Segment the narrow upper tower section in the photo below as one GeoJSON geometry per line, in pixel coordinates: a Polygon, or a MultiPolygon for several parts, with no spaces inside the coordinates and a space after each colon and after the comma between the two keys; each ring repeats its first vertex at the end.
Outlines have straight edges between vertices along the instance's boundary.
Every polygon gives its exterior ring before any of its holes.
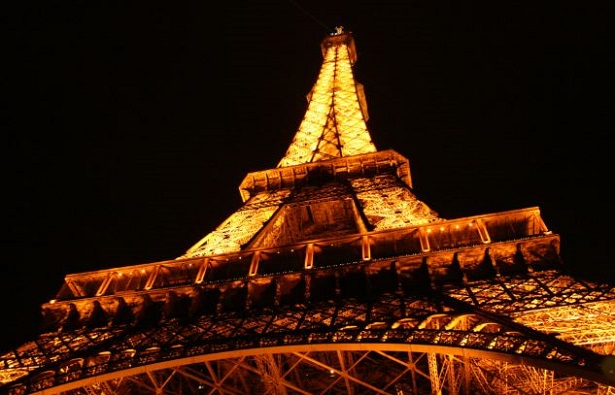
{"type": "Polygon", "coordinates": [[[351,32],[345,32],[342,27],[337,27],[336,32],[322,40],[321,47],[324,60],[317,80],[308,96],[308,108],[292,142],[285,155],[276,167],[284,167],[348,156],[377,152],[372,140],[366,125],[368,115],[363,86],[355,81],[352,68],[357,59],[354,39],[351,32]]]}

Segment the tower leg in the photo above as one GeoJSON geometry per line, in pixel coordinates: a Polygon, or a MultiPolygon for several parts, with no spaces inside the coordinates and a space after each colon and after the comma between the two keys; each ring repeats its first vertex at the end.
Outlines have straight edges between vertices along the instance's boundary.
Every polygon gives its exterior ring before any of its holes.
{"type": "Polygon", "coordinates": [[[429,353],[427,356],[428,360],[428,364],[429,374],[431,385],[431,395],[442,395],[441,384],[439,378],[438,366],[437,361],[437,355],[433,353],[429,353]]]}
{"type": "Polygon", "coordinates": [[[286,388],[281,383],[280,369],[272,354],[264,354],[254,358],[257,367],[261,375],[264,386],[269,394],[282,395],[286,395],[286,388]]]}
{"type": "Polygon", "coordinates": [[[447,362],[447,371],[448,389],[449,387],[448,393],[451,395],[459,395],[458,379],[457,375],[458,373],[456,367],[455,359],[453,355],[446,355],[444,357],[447,362]]]}

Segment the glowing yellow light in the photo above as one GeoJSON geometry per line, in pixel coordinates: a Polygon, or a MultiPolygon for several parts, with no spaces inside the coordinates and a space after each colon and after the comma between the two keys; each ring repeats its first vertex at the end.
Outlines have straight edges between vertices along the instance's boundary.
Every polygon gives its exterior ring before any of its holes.
{"type": "Polygon", "coordinates": [[[346,42],[340,41],[329,47],[324,55],[324,61],[317,80],[312,91],[309,105],[302,122],[284,158],[279,162],[278,167],[283,167],[339,157],[349,156],[377,151],[368,132],[366,122],[367,115],[362,112],[360,94],[362,88],[358,88],[353,76],[351,54],[346,42]]]}

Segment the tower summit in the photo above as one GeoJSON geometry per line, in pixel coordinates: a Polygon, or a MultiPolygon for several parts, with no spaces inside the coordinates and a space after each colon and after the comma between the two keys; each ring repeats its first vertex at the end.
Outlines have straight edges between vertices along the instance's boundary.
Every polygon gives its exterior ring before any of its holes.
{"type": "Polygon", "coordinates": [[[308,108],[290,146],[277,167],[282,167],[375,152],[376,148],[373,143],[366,124],[368,120],[367,106],[363,86],[354,80],[352,67],[357,60],[354,38],[350,32],[344,32],[343,27],[338,27],[334,33],[324,39],[321,44],[323,61],[317,81],[308,96],[308,108]]]}
{"type": "Polygon", "coordinates": [[[0,355],[0,393],[14,395],[39,394],[357,394],[507,394],[579,392],[600,394],[615,393],[615,288],[611,285],[578,280],[561,271],[560,237],[547,227],[537,207],[444,220],[413,193],[409,160],[394,150],[376,150],[367,127],[367,108],[362,86],[355,81],[351,68],[357,60],[353,35],[340,28],[320,42],[324,59],[316,83],[308,96],[307,111],[286,153],[276,167],[247,174],[239,186],[243,204],[212,231],[175,259],[67,275],[55,299],[41,305],[44,324],[38,337],[0,355]]]}

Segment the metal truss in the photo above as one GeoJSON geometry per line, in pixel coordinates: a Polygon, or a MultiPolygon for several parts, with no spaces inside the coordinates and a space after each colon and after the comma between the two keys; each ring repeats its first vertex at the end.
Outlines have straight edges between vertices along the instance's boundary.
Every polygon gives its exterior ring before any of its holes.
{"type": "MultiPolygon", "coordinates": [[[[466,236],[481,233],[474,218],[443,221],[411,228],[350,237],[329,238],[326,246],[319,242],[296,245],[280,256],[273,250],[242,251],[238,256],[209,256],[198,265],[194,258],[69,276],[58,300],[44,305],[50,326],[47,332],[0,358],[2,380],[9,394],[64,392],[106,386],[120,393],[135,393],[135,386],[150,388],[155,393],[174,393],[173,386],[186,386],[182,368],[207,362],[242,384],[257,389],[246,371],[259,371],[258,377],[270,377],[270,385],[257,393],[293,393],[290,388],[311,388],[305,378],[285,381],[286,364],[302,354],[302,370],[306,361],[344,379],[313,391],[333,394],[357,386],[395,393],[429,389],[435,393],[462,393],[479,388],[485,393],[534,393],[534,389],[577,388],[609,389],[615,379],[613,360],[608,357],[613,348],[612,316],[615,294],[613,286],[577,280],[558,271],[557,236],[546,234],[537,213],[531,209],[480,217],[488,243],[474,244],[486,238],[466,236]],[[352,377],[345,367],[357,358],[380,358],[401,353],[409,356],[401,361],[422,361],[397,378],[378,373],[381,360],[352,377]],[[494,242],[507,237],[512,224],[527,233],[522,239],[494,242]],[[528,387],[523,381],[541,374],[545,379],[528,387]],[[583,329],[564,322],[583,317],[583,329]],[[289,271],[291,261],[300,262],[295,270],[289,271]],[[271,265],[281,259],[282,266],[271,265]]],[[[210,374],[205,387],[224,393],[236,388],[210,374]]],[[[316,380],[319,385],[330,381],[321,377],[316,380]]]]}
{"type": "Polygon", "coordinates": [[[244,205],[178,259],[68,275],[56,298],[42,305],[45,327],[36,338],[0,356],[0,393],[10,395],[46,394],[87,395],[131,394],[416,394],[582,394],[615,395],[615,286],[578,280],[560,272],[559,237],[545,226],[538,207],[445,220],[413,194],[408,160],[394,151],[376,151],[366,126],[367,112],[362,86],[355,81],[351,70],[357,56],[352,35],[340,29],[322,42],[323,66],[309,98],[308,110],[287,152],[276,168],[247,174],[239,188],[244,205]]]}
{"type": "Polygon", "coordinates": [[[266,394],[420,394],[424,393],[471,394],[530,394],[553,393],[588,393],[599,388],[606,394],[608,390],[584,379],[559,377],[551,371],[493,361],[486,363],[480,359],[460,358],[455,355],[382,351],[298,351],[281,354],[276,353],[237,357],[214,361],[205,361],[179,367],[156,370],[88,385],[63,393],[80,394],[243,394],[251,393],[266,394]]]}
{"type": "Polygon", "coordinates": [[[79,393],[86,387],[94,393],[105,393],[101,386],[111,388],[113,393],[178,393],[200,389],[208,393],[243,393],[247,387],[258,393],[362,393],[366,388],[375,393],[468,393],[480,388],[483,393],[539,393],[557,388],[590,388],[594,391],[614,385],[615,377],[611,359],[526,327],[502,316],[494,316],[439,293],[430,296],[397,294],[382,294],[378,299],[365,300],[357,299],[332,300],[267,309],[247,315],[240,312],[167,319],[148,325],[87,329],[43,334],[19,354],[5,355],[2,362],[27,375],[6,389],[10,394],[49,393],[79,393]],[[527,383],[528,379],[537,375],[546,379],[527,383]]]}
{"type": "Polygon", "coordinates": [[[362,86],[355,81],[352,70],[352,66],[357,58],[352,36],[347,34],[339,34],[326,38],[321,45],[324,60],[317,80],[309,96],[309,104],[304,117],[285,155],[277,166],[284,167],[377,151],[367,128],[367,109],[362,86]]]}

